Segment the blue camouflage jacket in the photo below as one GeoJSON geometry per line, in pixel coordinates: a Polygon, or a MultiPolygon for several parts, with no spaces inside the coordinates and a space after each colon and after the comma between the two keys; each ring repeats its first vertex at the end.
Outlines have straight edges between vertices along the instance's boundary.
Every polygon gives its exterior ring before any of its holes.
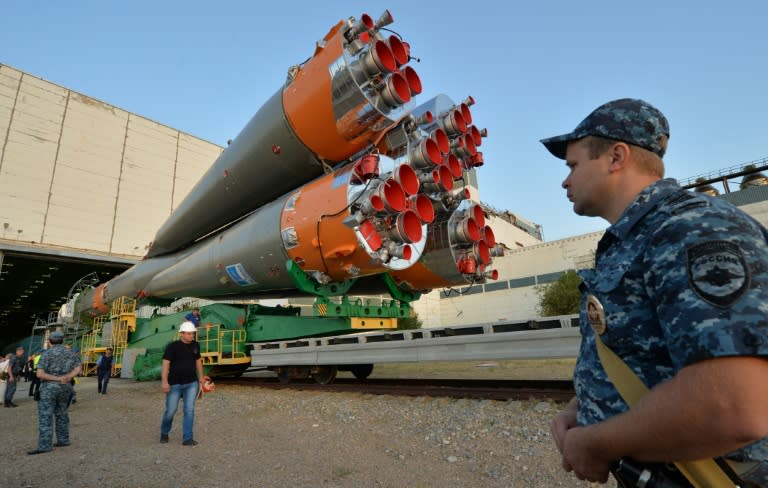
{"type": "Polygon", "coordinates": [[[65,375],[81,364],[81,362],[78,354],[60,344],[47,349],[42,355],[38,364],[38,369],[42,369],[47,373],[57,376],[65,375]]]}
{"type": "MultiPolygon", "coordinates": [[[[583,338],[574,376],[574,383],[579,404],[578,421],[580,425],[596,423],[628,409],[604,371],[595,348],[595,337],[586,315],[586,296],[593,295],[604,306],[606,330],[600,337],[650,388],[674,376],[681,368],[704,359],[739,355],[768,356],[768,231],[749,216],[723,200],[682,190],[673,179],[658,180],[643,190],[598,242],[595,268],[578,272],[583,280],[580,325],[583,338]]],[[[737,460],[768,460],[768,437],[728,456],[737,460]]]]}

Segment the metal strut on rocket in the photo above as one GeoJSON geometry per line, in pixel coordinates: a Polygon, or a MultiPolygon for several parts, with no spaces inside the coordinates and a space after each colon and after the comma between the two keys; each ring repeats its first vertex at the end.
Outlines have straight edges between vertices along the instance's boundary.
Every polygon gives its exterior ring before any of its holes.
{"type": "Polygon", "coordinates": [[[288,296],[299,294],[284,265],[290,259],[321,284],[361,277],[360,293],[384,291],[364,278],[388,273],[402,288],[420,291],[496,279],[498,273],[490,268],[496,240],[480,206],[471,200],[464,173],[485,163],[478,149],[488,132],[472,125],[472,96],[458,104],[441,94],[414,108],[412,99],[423,91],[419,77],[409,63],[411,46],[396,35],[386,36],[381,28],[394,22],[387,10],[377,21],[367,15],[338,22],[317,44],[310,60],[289,69],[287,81],[258,111],[158,230],[145,260],[80,298],[78,309],[106,312],[109,302],[120,296],[171,298],[175,297],[288,296]]]}

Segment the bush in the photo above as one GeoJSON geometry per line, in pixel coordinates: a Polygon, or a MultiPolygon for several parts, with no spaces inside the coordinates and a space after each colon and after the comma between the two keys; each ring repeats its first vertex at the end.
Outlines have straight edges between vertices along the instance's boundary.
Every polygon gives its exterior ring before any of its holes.
{"type": "Polygon", "coordinates": [[[397,323],[397,330],[410,330],[422,328],[423,324],[416,313],[412,312],[412,314],[410,317],[402,318],[398,318],[397,323]]]}
{"type": "Polygon", "coordinates": [[[577,273],[573,270],[569,270],[562,275],[555,281],[551,283],[537,287],[537,293],[540,299],[539,306],[539,313],[541,317],[573,314],[579,313],[580,298],[581,294],[579,288],[581,280],[577,273]]]}

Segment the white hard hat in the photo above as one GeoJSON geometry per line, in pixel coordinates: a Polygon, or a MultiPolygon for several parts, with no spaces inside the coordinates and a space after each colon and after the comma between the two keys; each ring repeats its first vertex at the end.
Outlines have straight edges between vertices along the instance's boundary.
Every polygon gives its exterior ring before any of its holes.
{"type": "Polygon", "coordinates": [[[183,323],[182,323],[180,327],[179,328],[179,332],[196,332],[196,329],[197,330],[195,326],[192,322],[187,321],[183,323]]]}

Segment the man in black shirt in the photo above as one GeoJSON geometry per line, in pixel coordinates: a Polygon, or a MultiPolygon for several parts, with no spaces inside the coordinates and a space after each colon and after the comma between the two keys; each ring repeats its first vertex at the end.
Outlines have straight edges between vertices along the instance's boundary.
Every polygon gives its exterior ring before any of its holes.
{"type": "Polygon", "coordinates": [[[161,388],[166,394],[165,411],[162,418],[160,443],[167,443],[172,424],[180,399],[184,401],[183,418],[183,445],[188,446],[198,445],[194,439],[193,430],[195,407],[195,402],[200,384],[203,380],[203,371],[199,345],[195,340],[196,327],[190,322],[185,322],[179,327],[180,339],[172,342],[167,346],[163,356],[161,374],[161,388]]]}

